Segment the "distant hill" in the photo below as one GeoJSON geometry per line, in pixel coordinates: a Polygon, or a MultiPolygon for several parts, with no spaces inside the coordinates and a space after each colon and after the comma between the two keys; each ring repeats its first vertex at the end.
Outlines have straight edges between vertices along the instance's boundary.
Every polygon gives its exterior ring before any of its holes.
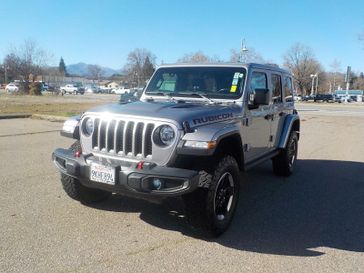
{"type": "MultiPolygon", "coordinates": [[[[89,76],[89,73],[88,68],[89,64],[84,63],[80,62],[80,63],[68,65],[66,67],[69,74],[77,76],[85,77],[89,76]]],[[[114,74],[122,74],[122,70],[120,69],[118,70],[106,67],[101,67],[102,69],[102,77],[109,77],[113,75],[114,74]]]]}

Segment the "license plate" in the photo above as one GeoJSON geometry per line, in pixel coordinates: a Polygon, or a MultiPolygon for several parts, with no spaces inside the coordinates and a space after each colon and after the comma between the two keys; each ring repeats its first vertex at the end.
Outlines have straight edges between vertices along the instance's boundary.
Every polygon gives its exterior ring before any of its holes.
{"type": "Polygon", "coordinates": [[[97,164],[91,164],[90,175],[90,179],[93,181],[99,182],[111,185],[115,185],[115,168],[101,165],[97,164]]]}

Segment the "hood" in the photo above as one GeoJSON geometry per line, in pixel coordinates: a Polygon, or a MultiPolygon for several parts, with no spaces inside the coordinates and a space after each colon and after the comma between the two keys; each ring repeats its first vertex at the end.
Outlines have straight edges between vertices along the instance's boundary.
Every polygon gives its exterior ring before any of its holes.
{"type": "Polygon", "coordinates": [[[139,101],[125,104],[111,104],[99,106],[89,110],[86,112],[99,113],[111,113],[122,115],[135,116],[141,118],[146,118],[165,119],[174,120],[182,126],[183,122],[188,121],[190,128],[208,124],[225,120],[229,120],[239,116],[242,110],[241,106],[234,104],[227,105],[219,104],[189,103],[191,102],[182,103],[170,102],[155,102],[139,101]]]}

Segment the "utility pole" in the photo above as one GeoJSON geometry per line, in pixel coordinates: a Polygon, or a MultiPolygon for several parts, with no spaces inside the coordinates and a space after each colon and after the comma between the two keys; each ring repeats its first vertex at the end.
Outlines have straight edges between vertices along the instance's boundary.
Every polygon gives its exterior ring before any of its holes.
{"type": "Polygon", "coordinates": [[[316,90],[315,95],[317,95],[318,91],[318,73],[315,74],[316,78],[316,90]]]}
{"type": "Polygon", "coordinates": [[[346,91],[345,102],[349,101],[348,100],[349,94],[349,92],[348,92],[350,88],[351,74],[351,67],[349,66],[347,66],[347,70],[345,78],[346,86],[346,91]]]}
{"type": "Polygon", "coordinates": [[[314,88],[315,78],[317,77],[317,73],[315,74],[311,74],[310,77],[312,78],[311,87],[311,91],[310,96],[313,96],[315,91],[314,88]]]}

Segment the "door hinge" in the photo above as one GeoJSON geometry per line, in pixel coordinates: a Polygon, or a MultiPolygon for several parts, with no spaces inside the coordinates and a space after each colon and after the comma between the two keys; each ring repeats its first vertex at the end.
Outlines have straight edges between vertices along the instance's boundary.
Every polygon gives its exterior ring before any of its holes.
{"type": "Polygon", "coordinates": [[[244,118],[243,121],[243,126],[249,126],[249,118],[244,118]]]}
{"type": "Polygon", "coordinates": [[[244,144],[243,147],[244,152],[248,152],[249,150],[249,145],[248,144],[244,144]]]}

